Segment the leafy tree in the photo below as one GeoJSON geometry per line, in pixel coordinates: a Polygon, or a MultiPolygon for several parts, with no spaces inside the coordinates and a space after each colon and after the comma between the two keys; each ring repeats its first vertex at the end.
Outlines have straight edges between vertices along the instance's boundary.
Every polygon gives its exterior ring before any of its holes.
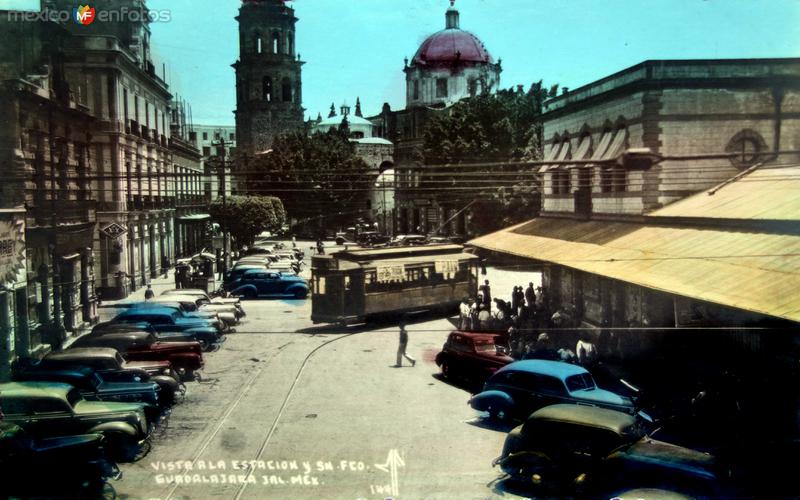
{"type": "Polygon", "coordinates": [[[348,138],[347,125],[345,121],[342,127],[325,133],[308,134],[301,132],[293,132],[275,139],[270,153],[257,156],[251,162],[247,170],[251,172],[247,180],[248,190],[280,197],[286,210],[286,214],[295,224],[321,228],[347,224],[367,212],[366,201],[373,180],[367,164],[355,154],[354,146],[348,138]]]}
{"type": "MultiPolygon", "coordinates": [[[[540,80],[525,91],[519,86],[515,89],[501,90],[494,94],[486,93],[460,101],[430,120],[424,132],[421,163],[429,165],[487,162],[506,162],[538,160],[542,158],[543,142],[542,112],[544,100],[557,94],[558,85],[546,89],[540,80]]],[[[466,166],[452,178],[453,185],[470,186],[471,182],[477,180],[473,185],[483,198],[472,207],[471,228],[480,235],[537,216],[539,207],[540,194],[529,173],[520,172],[519,176],[502,176],[506,187],[488,188],[484,181],[492,176],[485,174],[470,176],[466,166]]]]}
{"type": "Polygon", "coordinates": [[[281,228],[285,222],[285,211],[280,199],[270,196],[229,196],[224,204],[222,199],[217,199],[212,202],[209,208],[209,212],[213,220],[226,227],[233,237],[239,247],[246,245],[252,245],[257,235],[264,231],[275,231],[281,228]]]}
{"type": "Polygon", "coordinates": [[[542,146],[542,128],[541,117],[543,100],[556,94],[557,86],[546,89],[540,80],[525,93],[520,85],[515,89],[501,90],[494,94],[486,93],[460,101],[444,112],[433,117],[428,123],[424,133],[423,150],[424,163],[429,165],[483,161],[534,160],[541,158],[542,146]]]}

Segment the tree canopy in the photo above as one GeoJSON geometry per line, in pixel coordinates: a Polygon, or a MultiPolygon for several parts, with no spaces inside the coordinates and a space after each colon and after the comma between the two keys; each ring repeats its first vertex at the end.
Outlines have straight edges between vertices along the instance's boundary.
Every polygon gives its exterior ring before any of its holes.
{"type": "MultiPolygon", "coordinates": [[[[423,136],[422,161],[425,165],[462,164],[485,162],[506,162],[538,160],[542,158],[543,143],[542,110],[544,100],[557,94],[558,85],[546,89],[540,80],[525,91],[519,86],[515,89],[501,90],[493,94],[487,92],[458,102],[429,121],[423,136]]],[[[474,203],[471,208],[471,229],[479,235],[534,217],[538,214],[540,199],[539,187],[530,173],[519,170],[520,176],[506,175],[510,169],[498,167],[504,173],[497,185],[486,184],[486,180],[492,178],[485,168],[460,170],[452,176],[453,185],[475,186],[474,203]]],[[[439,179],[449,179],[440,175],[439,179]]],[[[463,190],[458,196],[464,196],[463,190]]]]}
{"type": "Polygon", "coordinates": [[[220,198],[213,201],[208,209],[213,221],[225,226],[235,239],[237,246],[252,245],[257,235],[265,231],[275,231],[281,228],[285,223],[285,211],[280,199],[270,196],[229,196],[225,202],[220,198]]]}
{"type": "Polygon", "coordinates": [[[248,177],[248,190],[280,197],[285,207],[287,216],[297,224],[307,224],[323,227],[350,221],[367,212],[366,199],[373,180],[367,164],[355,154],[354,145],[348,140],[346,123],[341,129],[309,135],[302,131],[294,132],[276,138],[269,153],[256,156],[248,168],[251,173],[248,177]]]}
{"type": "Polygon", "coordinates": [[[501,90],[494,94],[486,93],[460,101],[444,112],[434,116],[429,122],[424,133],[423,148],[424,163],[429,165],[440,164],[485,161],[533,160],[542,158],[542,125],[541,116],[543,100],[556,94],[557,86],[546,89],[540,81],[531,86],[527,92],[520,86],[515,89],[501,90]]]}

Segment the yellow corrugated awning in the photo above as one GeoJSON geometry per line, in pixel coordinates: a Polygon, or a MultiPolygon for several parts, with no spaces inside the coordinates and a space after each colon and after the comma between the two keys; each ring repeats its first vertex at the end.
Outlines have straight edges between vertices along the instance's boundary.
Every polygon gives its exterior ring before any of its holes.
{"type": "Polygon", "coordinates": [[[674,294],[795,321],[800,320],[800,236],[697,227],[673,227],[632,223],[596,221],[578,221],[550,218],[539,218],[472,240],[469,244],[484,249],[548,262],[674,294]]]}

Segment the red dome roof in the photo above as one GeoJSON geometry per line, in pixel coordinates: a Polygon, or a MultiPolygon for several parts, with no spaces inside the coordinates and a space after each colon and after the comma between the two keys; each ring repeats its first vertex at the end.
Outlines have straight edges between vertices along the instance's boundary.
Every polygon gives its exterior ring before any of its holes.
{"type": "Polygon", "coordinates": [[[429,36],[422,44],[412,60],[412,64],[426,65],[461,62],[482,63],[493,63],[491,56],[477,37],[469,32],[454,28],[440,31],[429,36]]]}

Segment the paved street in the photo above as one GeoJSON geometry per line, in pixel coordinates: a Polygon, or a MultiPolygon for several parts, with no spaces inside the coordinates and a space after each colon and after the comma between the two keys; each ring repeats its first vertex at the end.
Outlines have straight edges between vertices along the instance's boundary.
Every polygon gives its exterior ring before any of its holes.
{"type": "MultiPolygon", "coordinates": [[[[409,354],[418,359],[416,367],[394,368],[398,334],[397,327],[351,328],[346,331],[314,327],[310,320],[310,300],[264,300],[244,302],[247,317],[218,352],[207,354],[202,381],[190,383],[186,400],[174,408],[167,426],[156,432],[152,451],[139,462],[122,467],[126,476],[114,486],[122,498],[496,498],[510,494],[493,490],[498,474],[489,462],[499,454],[505,436],[501,429],[490,429],[467,404],[469,392],[439,380],[434,359],[452,326],[447,319],[430,319],[409,326],[409,354]]],[[[488,276],[502,291],[532,275],[489,270],[488,276]]],[[[156,294],[165,285],[155,281],[156,294]]]]}

